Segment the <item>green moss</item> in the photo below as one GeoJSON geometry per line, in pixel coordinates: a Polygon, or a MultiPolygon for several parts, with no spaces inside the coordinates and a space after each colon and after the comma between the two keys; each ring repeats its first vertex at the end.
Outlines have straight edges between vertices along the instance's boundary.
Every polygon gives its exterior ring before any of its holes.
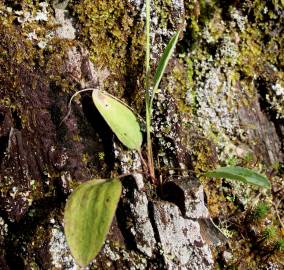
{"type": "Polygon", "coordinates": [[[184,61],[183,59],[179,59],[179,60],[174,67],[168,79],[170,83],[167,86],[167,91],[173,95],[176,99],[177,104],[179,109],[179,112],[183,113],[184,112],[191,112],[190,107],[187,106],[185,102],[185,95],[188,87],[190,83],[188,77],[187,71],[185,66],[184,65],[184,61]]]}
{"type": "Polygon", "coordinates": [[[202,25],[206,25],[206,23],[210,21],[212,18],[216,9],[216,1],[214,0],[206,1],[208,0],[199,0],[200,13],[200,17],[199,19],[202,25]]]}
{"type": "Polygon", "coordinates": [[[260,33],[256,30],[251,29],[243,35],[242,42],[241,50],[240,51],[240,55],[238,59],[238,63],[241,68],[242,73],[246,75],[248,77],[252,78],[256,72],[256,70],[259,66],[259,63],[263,61],[262,60],[263,55],[261,50],[261,46],[258,41],[260,33]]]}
{"type": "MultiPolygon", "coordinates": [[[[221,32],[219,28],[219,24],[216,24],[216,20],[212,18],[218,14],[217,10],[221,10],[217,8],[216,1],[212,0],[210,1],[202,0],[197,1],[185,1],[185,12],[187,23],[187,27],[185,35],[187,40],[187,46],[191,49],[195,49],[199,44],[201,35],[201,31],[207,26],[210,28],[215,28],[214,32],[214,35],[219,36],[221,32]]],[[[218,17],[221,14],[219,13],[218,17]]]]}
{"type": "MultiPolygon", "coordinates": [[[[0,104],[10,109],[11,112],[16,112],[21,121],[21,128],[30,130],[35,124],[28,121],[35,121],[30,115],[25,113],[30,110],[27,106],[30,102],[25,94],[27,90],[31,91],[35,91],[35,96],[37,95],[36,91],[51,91],[47,94],[57,95],[54,98],[66,91],[74,91],[74,84],[63,77],[62,72],[64,58],[67,50],[76,43],[55,38],[49,41],[48,46],[44,49],[40,49],[35,41],[27,38],[29,33],[35,31],[39,38],[44,37],[50,30],[53,26],[46,24],[33,22],[22,25],[15,23],[16,19],[14,11],[8,13],[0,3],[0,9],[5,15],[1,15],[0,30],[0,56],[0,80],[2,85],[0,88],[0,104]],[[51,85],[56,85],[56,87],[48,87],[51,85]]],[[[29,180],[31,184],[29,192],[22,192],[20,187],[17,196],[21,197],[30,204],[35,201],[49,196],[54,195],[54,186],[51,181],[61,175],[55,173],[46,168],[46,178],[50,178],[50,183],[47,188],[43,178],[42,181],[29,180]],[[45,187],[45,192],[42,191],[45,187]]],[[[4,176],[1,185],[1,192],[9,194],[14,186],[18,186],[19,182],[8,176],[4,176]]],[[[26,11],[36,7],[33,2],[28,3],[26,1],[22,6],[23,10],[26,11]]],[[[34,110],[41,109],[36,107],[34,110]]]]}
{"type": "Polygon", "coordinates": [[[158,0],[154,0],[154,8],[156,13],[158,17],[158,23],[159,27],[166,30],[170,22],[171,24],[171,18],[169,10],[170,10],[172,5],[172,1],[170,0],[164,0],[166,1],[158,0]]]}
{"type": "Polygon", "coordinates": [[[267,2],[258,0],[253,2],[252,6],[248,7],[253,11],[255,22],[250,24],[240,36],[241,43],[240,46],[241,50],[239,60],[238,58],[239,67],[245,75],[251,78],[254,76],[259,75],[266,74],[265,66],[269,63],[278,66],[280,53],[279,46],[282,39],[281,35],[271,35],[272,31],[277,31],[281,27],[278,21],[280,14],[277,16],[277,11],[281,5],[279,1],[274,1],[273,5],[268,5],[267,2]]]}
{"type": "Polygon", "coordinates": [[[111,87],[111,91],[121,92],[125,86],[126,82],[124,77],[128,75],[134,79],[142,70],[143,66],[144,46],[144,35],[143,22],[133,21],[136,14],[135,8],[126,2],[117,0],[113,1],[107,0],[100,0],[96,1],[90,0],[84,0],[79,3],[75,1],[71,6],[74,14],[78,19],[81,25],[80,38],[87,47],[90,52],[90,56],[97,67],[104,67],[108,68],[112,76],[112,80],[108,80],[106,87],[111,87]]]}
{"type": "Polygon", "coordinates": [[[216,159],[216,153],[215,153],[211,143],[206,138],[197,136],[193,136],[191,139],[191,147],[192,155],[191,153],[192,161],[192,165],[196,173],[202,173],[213,169],[216,165],[217,160],[216,159]]]}

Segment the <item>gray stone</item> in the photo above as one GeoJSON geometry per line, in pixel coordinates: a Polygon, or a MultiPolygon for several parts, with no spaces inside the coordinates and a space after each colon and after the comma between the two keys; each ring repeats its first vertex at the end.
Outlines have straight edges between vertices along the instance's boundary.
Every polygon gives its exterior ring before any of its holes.
{"type": "Polygon", "coordinates": [[[142,192],[135,190],[134,193],[134,202],[131,206],[131,211],[133,218],[134,223],[131,232],[134,236],[137,248],[142,252],[149,257],[152,257],[154,249],[156,245],[156,240],[155,240],[153,228],[149,218],[148,207],[148,200],[146,194],[142,192]]]}
{"type": "Polygon", "coordinates": [[[185,217],[193,219],[205,218],[209,218],[209,214],[208,210],[205,205],[204,200],[204,192],[203,187],[197,178],[192,176],[188,177],[188,176],[184,177],[180,176],[175,178],[173,177],[169,179],[168,178],[169,182],[165,183],[164,187],[165,195],[169,201],[173,201],[179,206],[185,217]],[[175,190],[175,192],[172,191],[175,190]]]}
{"type": "Polygon", "coordinates": [[[205,270],[212,269],[213,263],[212,255],[209,247],[202,238],[199,223],[196,221],[184,218],[176,205],[166,202],[156,202],[153,204],[154,210],[154,218],[161,244],[164,260],[165,258],[166,269],[172,270],[175,269],[188,269],[205,270]]]}

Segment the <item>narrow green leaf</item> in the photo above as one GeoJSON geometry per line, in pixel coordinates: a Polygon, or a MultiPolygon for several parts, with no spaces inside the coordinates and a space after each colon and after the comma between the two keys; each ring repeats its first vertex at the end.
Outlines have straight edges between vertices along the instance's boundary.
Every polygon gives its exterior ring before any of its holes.
{"type": "Polygon", "coordinates": [[[152,104],[154,96],[158,88],[162,77],[164,73],[168,63],[174,51],[176,43],[177,43],[181,30],[178,30],[173,36],[166,47],[160,60],[154,77],[154,82],[153,91],[151,99],[151,104],[152,104]]]}
{"type": "Polygon", "coordinates": [[[69,197],[65,207],[64,218],[64,228],[66,237],[71,253],[79,265],[83,267],[88,265],[98,253],[103,245],[111,224],[121,194],[122,188],[121,182],[117,179],[105,180],[91,180],[80,185],[69,197]]]}
{"type": "Polygon", "coordinates": [[[206,176],[211,177],[222,178],[226,178],[234,180],[238,180],[248,184],[251,184],[259,186],[266,188],[270,188],[270,183],[268,179],[264,176],[256,172],[246,168],[230,166],[228,167],[222,167],[212,171],[205,173],[206,176]]]}
{"type": "Polygon", "coordinates": [[[142,134],[140,130],[140,126],[133,112],[125,105],[120,101],[106,93],[103,93],[95,89],[92,94],[93,101],[96,107],[110,127],[115,134],[118,138],[124,145],[130,149],[135,149],[139,151],[141,147],[142,143],[142,134]]]}
{"type": "Polygon", "coordinates": [[[146,0],[146,21],[145,34],[146,38],[145,47],[145,90],[146,88],[145,94],[146,114],[148,113],[147,108],[150,104],[150,97],[149,93],[150,79],[150,0],[146,0]]]}
{"type": "Polygon", "coordinates": [[[146,76],[149,76],[150,68],[150,0],[146,0],[146,25],[145,29],[146,39],[145,47],[146,55],[145,59],[146,71],[146,76]]]}

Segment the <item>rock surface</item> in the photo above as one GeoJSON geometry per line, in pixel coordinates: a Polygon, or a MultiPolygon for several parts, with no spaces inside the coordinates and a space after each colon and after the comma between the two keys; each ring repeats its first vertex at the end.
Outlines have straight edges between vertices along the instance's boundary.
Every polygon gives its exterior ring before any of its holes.
{"type": "Polygon", "coordinates": [[[198,221],[195,221],[182,217],[180,210],[176,205],[162,202],[154,203],[153,208],[155,222],[160,240],[162,251],[162,255],[165,261],[166,269],[196,269],[213,269],[213,258],[209,246],[204,241],[201,235],[200,227],[198,221]]]}
{"type": "Polygon", "coordinates": [[[107,241],[88,269],[207,269],[237,267],[244,269],[281,269],[280,252],[273,243],[281,240],[283,209],[283,179],[284,111],[283,54],[281,49],[283,24],[283,3],[279,1],[181,1],[152,0],[151,27],[151,55],[153,70],[171,35],[181,26],[184,30],[174,56],[169,65],[154,103],[153,139],[157,172],[163,185],[156,189],[141,172],[141,163],[137,154],[124,150],[94,107],[89,93],[83,93],[74,100],[69,114],[68,102],[75,92],[85,87],[95,87],[108,92],[121,99],[143,116],[143,82],[145,1],[98,0],[64,1],[0,1],[0,269],[79,269],[67,248],[62,214],[67,197],[79,183],[94,178],[107,178],[115,174],[135,172],[122,180],[124,189],[107,241]],[[228,181],[216,181],[195,176],[219,165],[240,165],[253,168],[268,175],[272,184],[272,191],[267,191],[228,181]],[[255,224],[248,221],[260,202],[266,202],[270,207],[269,214],[255,224]],[[269,226],[275,226],[277,237],[268,242],[260,240],[269,226]]]}

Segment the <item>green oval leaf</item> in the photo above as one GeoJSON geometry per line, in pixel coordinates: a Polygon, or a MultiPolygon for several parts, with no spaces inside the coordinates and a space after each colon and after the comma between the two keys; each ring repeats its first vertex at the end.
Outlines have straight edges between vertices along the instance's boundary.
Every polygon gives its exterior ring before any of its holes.
{"type": "Polygon", "coordinates": [[[98,253],[103,245],[111,224],[121,194],[122,188],[121,182],[117,179],[112,179],[110,180],[91,180],[80,185],[69,197],[65,207],[64,218],[64,228],[66,237],[71,253],[80,266],[84,267],[88,265],[98,253]]]}
{"type": "Polygon", "coordinates": [[[139,151],[141,147],[142,143],[142,134],[140,130],[140,126],[133,112],[125,105],[120,101],[113,97],[105,93],[103,93],[95,89],[92,94],[93,101],[98,110],[101,114],[112,130],[118,138],[124,145],[130,149],[135,149],[139,151]]]}
{"type": "Polygon", "coordinates": [[[268,179],[264,176],[252,170],[246,168],[230,166],[228,167],[221,167],[215,170],[205,173],[206,176],[211,177],[222,178],[226,178],[234,180],[238,180],[248,184],[251,184],[259,186],[266,188],[270,188],[270,183],[268,179]]]}

